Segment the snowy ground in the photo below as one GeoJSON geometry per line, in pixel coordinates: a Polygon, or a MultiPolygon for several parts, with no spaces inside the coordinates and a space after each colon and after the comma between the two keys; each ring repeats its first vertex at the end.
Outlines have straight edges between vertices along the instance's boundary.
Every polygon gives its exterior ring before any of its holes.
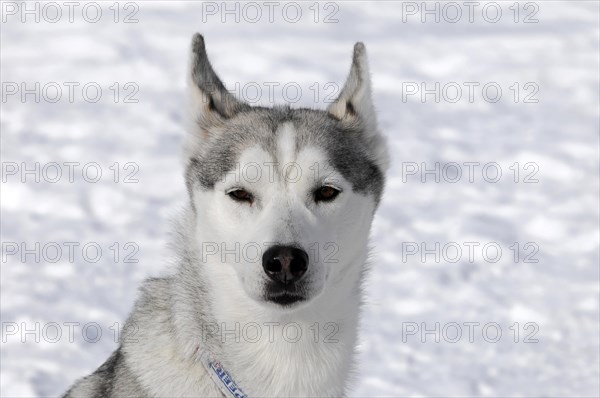
{"type": "MultiPolygon", "coordinates": [[[[342,83],[349,67],[351,47],[356,40],[365,41],[370,59],[380,124],[389,138],[393,160],[388,186],[373,229],[374,263],[368,287],[355,396],[599,396],[599,7],[597,2],[480,3],[469,23],[469,9],[460,2],[462,15],[455,24],[456,9],[439,3],[440,21],[433,14],[412,13],[422,2],[384,2],[375,6],[366,2],[320,3],[317,17],[313,3],[300,3],[302,18],[295,24],[295,9],[276,7],[271,24],[267,7],[261,4],[262,20],[252,24],[257,10],[246,8],[238,24],[234,15],[223,15],[220,1],[204,7],[199,2],[120,3],[116,24],[113,2],[102,3],[102,17],[95,23],[88,22],[82,15],[83,2],[75,10],[70,24],[68,8],[60,2],[62,15],[55,24],[56,10],[41,4],[38,24],[31,14],[21,23],[21,3],[2,2],[2,209],[1,315],[2,319],[1,396],[57,396],[77,378],[95,369],[117,345],[113,340],[114,323],[124,321],[136,296],[136,287],[148,276],[167,272],[169,219],[185,195],[179,158],[187,49],[193,32],[204,32],[213,65],[231,89],[255,81],[263,89],[260,103],[269,104],[268,82],[282,84],[274,89],[275,100],[284,98],[283,83],[297,83],[303,90],[297,105],[313,107],[318,87],[320,103],[336,89],[325,82],[342,83]],[[23,101],[12,90],[55,82],[62,88],[62,98],[54,103],[56,85],[50,84],[38,102],[31,93],[23,101]],[[90,344],[82,337],[83,324],[94,337],[94,322],[102,328],[102,337],[90,344]],[[440,84],[441,99],[410,93],[440,84]],[[93,178],[95,166],[103,175],[95,184],[81,178],[83,165],[93,178]],[[82,96],[82,86],[97,81],[103,96],[95,103],[93,86],[82,96]],[[439,262],[429,253],[423,261],[421,244],[432,251],[439,242],[439,262]],[[21,175],[39,161],[41,177],[39,184],[33,174],[21,175]],[[22,248],[43,251],[38,262],[33,253],[21,260],[22,248]],[[439,164],[441,178],[419,172],[439,164]],[[62,177],[55,183],[52,162],[62,165],[62,177]],[[74,181],[69,183],[67,162],[76,162],[74,181]],[[79,83],[69,101],[68,81],[79,83]],[[495,23],[495,5],[502,4],[502,17],[495,23]],[[72,262],[66,242],[76,242],[72,262]],[[467,162],[476,162],[472,183],[467,162]],[[457,85],[462,88],[462,99],[454,102],[457,85]],[[468,83],[478,84],[470,101],[468,83]],[[494,103],[495,87],[502,88],[501,98],[494,103]],[[70,341],[68,322],[77,323],[70,341]],[[94,246],[102,248],[102,254],[96,263],[94,246]],[[463,175],[454,183],[457,162],[463,175]],[[498,182],[493,182],[497,168],[503,172],[498,182]],[[478,244],[469,258],[468,244],[478,244]],[[139,102],[124,103],[127,94],[139,102]],[[123,262],[128,253],[137,263],[123,262]],[[122,23],[128,15],[138,23],[122,23]],[[63,253],[55,262],[57,244],[63,253]]],[[[86,19],[94,19],[94,3],[86,9],[86,19]]],[[[253,86],[247,86],[246,98],[255,97],[253,86]]],[[[295,98],[293,87],[286,98],[295,98]]]]}

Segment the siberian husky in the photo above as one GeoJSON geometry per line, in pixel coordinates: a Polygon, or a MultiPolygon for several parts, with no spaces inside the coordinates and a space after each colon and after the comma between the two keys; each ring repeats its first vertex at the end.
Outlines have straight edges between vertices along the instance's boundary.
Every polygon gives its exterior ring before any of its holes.
{"type": "Polygon", "coordinates": [[[92,374],[76,382],[64,397],[337,397],[345,394],[352,371],[371,223],[382,194],[388,157],[385,140],[378,130],[372,99],[365,45],[355,44],[350,74],[337,99],[324,110],[250,106],[227,91],[208,60],[202,35],[193,35],[189,75],[189,132],[184,146],[185,178],[190,201],[176,225],[177,269],[171,276],[146,280],[122,334],[119,348],[92,374]]]}

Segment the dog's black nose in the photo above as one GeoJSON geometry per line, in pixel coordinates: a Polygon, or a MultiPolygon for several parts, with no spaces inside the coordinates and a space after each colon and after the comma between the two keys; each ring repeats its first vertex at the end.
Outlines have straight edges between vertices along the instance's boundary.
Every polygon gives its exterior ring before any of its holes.
{"type": "Polygon", "coordinates": [[[294,247],[277,245],[270,248],[263,254],[262,260],[263,268],[266,274],[273,280],[284,285],[298,281],[307,271],[309,262],[307,253],[300,249],[294,247]]]}

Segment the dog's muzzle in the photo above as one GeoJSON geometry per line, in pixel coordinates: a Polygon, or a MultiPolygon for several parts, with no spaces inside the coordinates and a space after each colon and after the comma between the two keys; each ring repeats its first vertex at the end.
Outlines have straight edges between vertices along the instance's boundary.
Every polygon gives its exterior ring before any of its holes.
{"type": "Polygon", "coordinates": [[[306,299],[298,290],[298,283],[306,273],[308,269],[309,261],[308,255],[304,250],[290,246],[277,245],[268,249],[263,255],[262,260],[263,270],[272,282],[267,288],[266,299],[282,305],[286,305],[306,299]]]}

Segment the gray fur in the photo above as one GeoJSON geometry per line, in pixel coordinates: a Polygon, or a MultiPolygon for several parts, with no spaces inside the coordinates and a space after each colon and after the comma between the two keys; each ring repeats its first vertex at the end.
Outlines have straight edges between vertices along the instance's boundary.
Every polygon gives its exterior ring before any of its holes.
{"type": "Polygon", "coordinates": [[[192,41],[192,61],[191,79],[205,95],[208,107],[214,109],[217,113],[223,117],[229,117],[238,112],[249,108],[249,106],[239,101],[227,91],[223,84],[214,71],[209,61],[206,51],[203,37],[199,34],[194,34],[192,41]]]}
{"type": "Polygon", "coordinates": [[[226,122],[225,127],[221,126],[219,135],[206,145],[203,151],[189,159],[186,175],[189,193],[193,184],[198,184],[205,189],[212,189],[215,183],[235,167],[236,160],[241,152],[250,145],[259,144],[276,159],[277,128],[283,123],[292,122],[298,133],[296,140],[297,152],[304,146],[313,145],[326,150],[335,167],[346,179],[352,183],[355,191],[359,193],[373,195],[378,201],[381,196],[384,183],[383,172],[377,165],[369,150],[368,136],[364,132],[363,121],[358,117],[350,123],[338,120],[325,111],[306,109],[292,109],[285,106],[272,108],[252,108],[237,114],[226,122]]]}
{"type": "Polygon", "coordinates": [[[307,145],[314,145],[325,149],[336,167],[353,185],[356,192],[373,195],[378,202],[384,187],[383,169],[387,167],[387,158],[380,165],[377,160],[386,144],[378,132],[370,97],[370,86],[365,45],[359,42],[355,45],[352,65],[348,79],[338,98],[326,111],[302,108],[294,110],[288,106],[277,106],[273,108],[254,107],[241,103],[230,94],[212,68],[207,56],[202,35],[195,34],[192,45],[192,82],[210,105],[207,110],[194,120],[197,133],[207,139],[201,146],[194,145],[198,150],[190,153],[186,170],[186,184],[191,195],[193,185],[198,184],[205,189],[212,189],[215,183],[232,170],[240,153],[249,146],[258,143],[275,158],[276,133],[280,125],[291,121],[298,132],[296,139],[296,151],[307,145]]]}

